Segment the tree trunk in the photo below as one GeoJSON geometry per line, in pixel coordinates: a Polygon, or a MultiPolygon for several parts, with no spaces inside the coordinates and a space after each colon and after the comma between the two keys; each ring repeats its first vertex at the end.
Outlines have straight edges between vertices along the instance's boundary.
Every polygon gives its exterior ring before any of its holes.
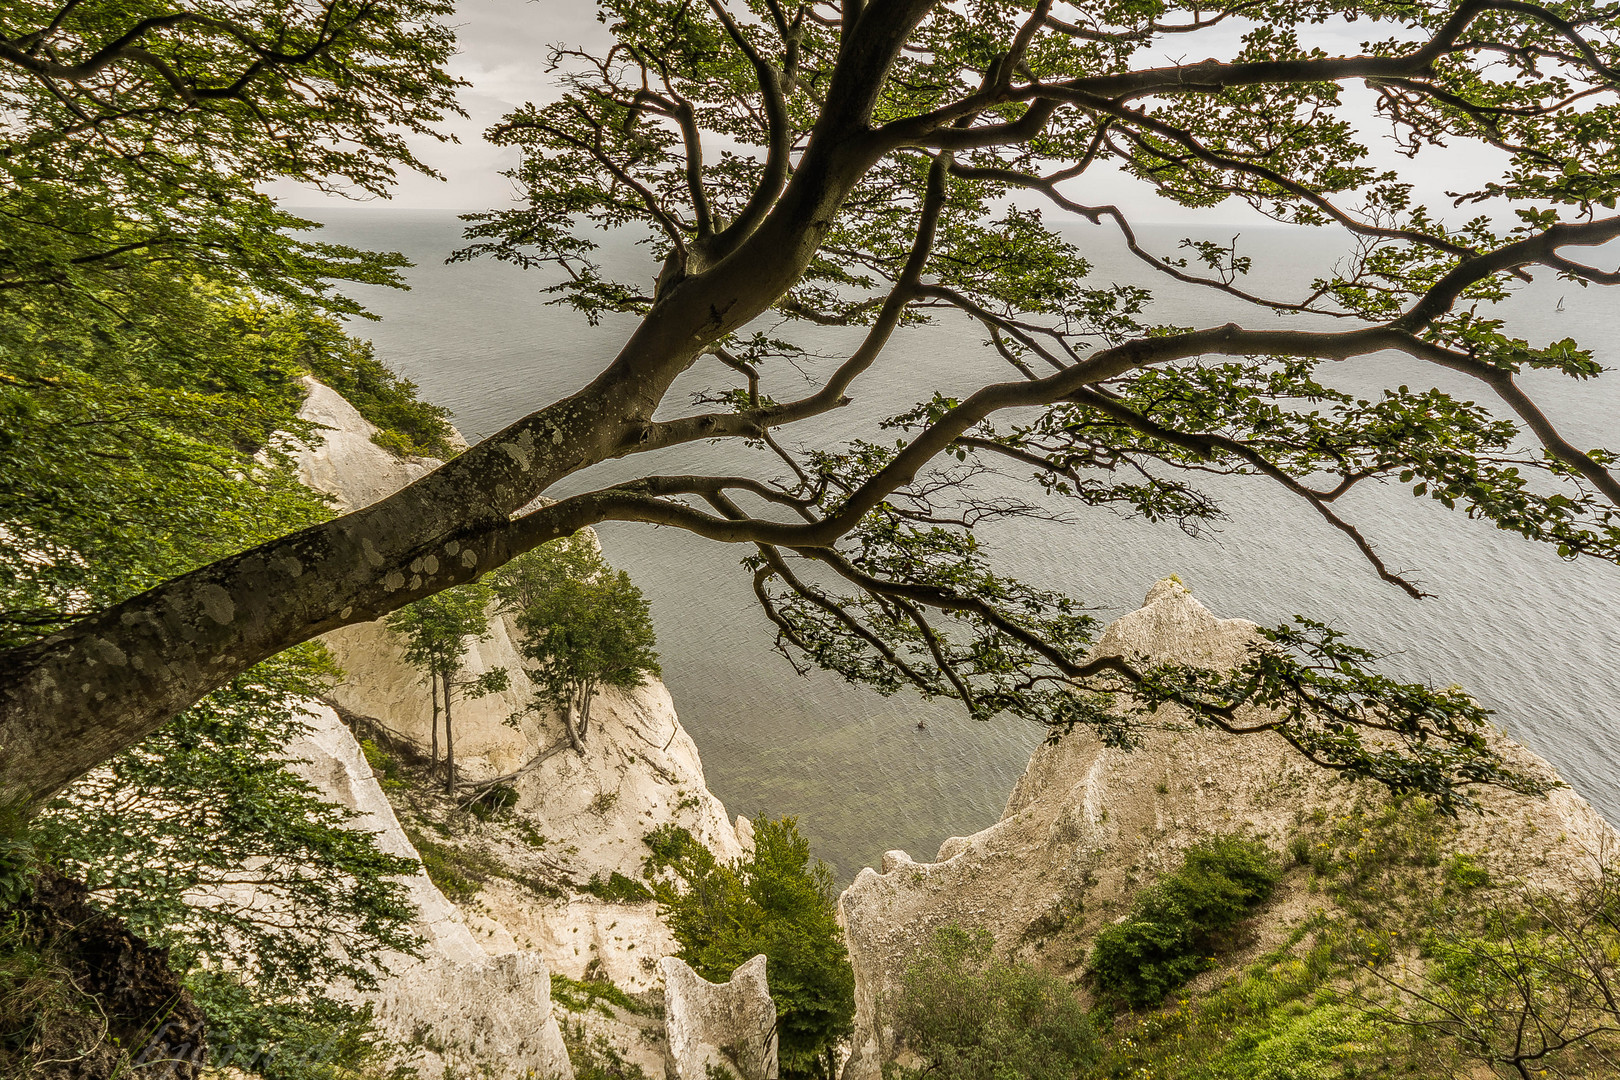
{"type": "Polygon", "coordinates": [[[581,691],[581,719],[579,730],[581,742],[587,740],[590,723],[591,707],[595,695],[594,688],[591,684],[587,684],[581,691]]]}
{"type": "Polygon", "coordinates": [[[583,756],[584,752],[582,733],[576,729],[573,720],[574,704],[571,698],[565,705],[562,712],[562,717],[569,742],[576,753],[583,756]]]}
{"type": "Polygon", "coordinates": [[[572,498],[528,514],[515,526],[511,516],[566,476],[612,457],[713,436],[712,424],[655,432],[652,416],[672,384],[709,345],[763,313],[800,278],[847,195],[888,148],[868,124],[893,55],[928,4],[912,1],[869,7],[836,72],[811,141],[759,226],[716,262],[668,285],[602,373],[578,392],[522,419],[380,502],[181,575],[38,641],[0,654],[0,794],[16,794],[35,807],[99,764],[130,747],[208,693],[272,655],[338,627],[372,621],[421,598],[475,579],[535,546],[605,519],[658,520],[641,502],[609,494],[572,498]]]}
{"type": "Polygon", "coordinates": [[[439,680],[437,672],[430,672],[430,691],[432,698],[430,776],[438,769],[439,743],[438,737],[440,709],[439,686],[439,680]]]}
{"type": "Polygon", "coordinates": [[[451,710],[452,688],[448,677],[444,682],[444,720],[446,755],[446,771],[445,790],[447,794],[455,794],[456,772],[454,754],[451,710]]]}

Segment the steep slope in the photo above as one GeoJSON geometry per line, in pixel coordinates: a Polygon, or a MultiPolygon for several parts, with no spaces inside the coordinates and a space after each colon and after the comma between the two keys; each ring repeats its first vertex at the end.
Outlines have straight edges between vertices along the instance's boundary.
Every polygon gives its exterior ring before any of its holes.
{"type": "MultiPolygon", "coordinates": [[[[379,1012],[391,1031],[406,1031],[429,1015],[480,1014],[481,995],[505,978],[516,1011],[549,1018],[553,1010],[541,980],[547,967],[577,984],[598,981],[656,1002],[663,981],[658,962],[678,949],[652,902],[635,888],[647,850],[641,838],[662,824],[680,825],[723,860],[742,854],[737,831],[706,784],[696,746],[680,723],[667,689],[657,680],[627,692],[609,688],[596,699],[584,755],[564,749],[525,769],[566,737],[560,717],[529,707],[532,695],[510,621],[493,612],[491,636],[470,646],[465,663],[471,675],[505,667],[510,689],[455,705],[457,772],[472,782],[522,772],[512,783],[517,800],[493,822],[469,813],[454,800],[433,795],[420,775],[414,791],[394,791],[416,841],[451,862],[460,859],[487,869],[453,905],[423,876],[410,884],[424,914],[424,933],[467,964],[493,964],[484,984],[470,967],[440,978],[421,969],[393,984],[379,1012]]],[[[337,630],[324,639],[346,673],[331,701],[357,729],[410,756],[424,759],[433,735],[429,692],[382,621],[337,630]]],[[[309,377],[301,417],[322,426],[318,439],[294,449],[302,480],[332,496],[343,509],[365,505],[420,477],[439,463],[431,459],[401,458],[374,442],[375,428],[333,390],[309,377]]],[[[558,999],[568,1022],[582,1025],[584,1035],[601,1035],[652,1076],[663,1072],[661,1029],[641,1014],[607,1006],[586,987],[583,1007],[569,1014],[573,993],[558,999]]],[[[352,806],[350,790],[367,789],[367,800],[386,799],[362,760],[363,779],[348,775],[358,752],[347,729],[322,727],[327,763],[317,785],[352,806]]],[[[444,1040],[465,1043],[468,1031],[496,1030],[480,1046],[510,1046],[522,1033],[499,1022],[448,1032],[444,1040]]],[[[389,808],[386,816],[400,843],[416,853],[389,808]]]]}
{"type": "MultiPolygon", "coordinates": [[[[1191,727],[1175,715],[1163,715],[1137,751],[1119,751],[1080,731],[1036,751],[997,824],[969,837],[947,839],[932,863],[916,863],[904,851],[886,853],[880,872],[865,868],[840,901],[856,978],[858,1030],[844,1080],[875,1080],[894,1049],[882,1002],[896,993],[904,970],[938,927],[951,922],[989,929],[1001,951],[1019,953],[1072,975],[1097,928],[1119,916],[1136,887],[1175,867],[1190,844],[1219,833],[1239,832],[1261,838],[1280,852],[1306,821],[1325,821],[1388,800],[1370,785],[1344,781],[1315,767],[1273,734],[1237,738],[1191,727]]],[[[1594,855],[1615,845],[1615,831],[1577,793],[1564,788],[1541,800],[1493,790],[1481,793],[1486,815],[1461,819],[1449,840],[1450,850],[1479,852],[1492,876],[1523,879],[1530,887],[1552,888],[1592,872],[1594,855]]],[[[1142,607],[1110,624],[1096,647],[1095,655],[1137,655],[1222,668],[1238,663],[1257,629],[1246,621],[1217,619],[1173,578],[1153,585],[1142,607]]],[[[1272,946],[1309,901],[1303,896],[1282,895],[1250,952],[1272,946]]],[[[1551,767],[1503,737],[1502,751],[1524,768],[1551,773],[1551,767]]]]}
{"type": "MultiPolygon", "coordinates": [[[[679,722],[667,689],[656,679],[632,691],[606,690],[593,705],[593,728],[585,756],[558,753],[518,780],[518,813],[534,820],[556,851],[567,851],[582,880],[619,873],[635,876],[645,853],[640,837],[654,825],[671,822],[686,828],[721,858],[735,858],[741,850],[723,805],[707,789],[697,748],[679,722]]],[[[472,676],[502,666],[511,676],[511,689],[454,706],[457,765],[470,781],[514,772],[565,737],[560,718],[529,708],[533,696],[508,620],[498,616],[491,621],[491,637],[470,647],[466,663],[472,676]]],[[[376,429],[330,388],[306,377],[309,394],[299,416],[322,426],[321,438],[295,452],[302,480],[350,507],[363,505],[415,480],[439,464],[431,459],[401,459],[370,440],[376,429]]],[[[390,734],[422,749],[431,743],[432,701],[418,673],[403,661],[401,649],[382,622],[342,628],[323,638],[347,674],[332,696],[337,706],[373,721],[390,734]]]]}
{"type": "MultiPolygon", "coordinates": [[[[495,1077],[572,1077],[557,1018],[552,1013],[549,969],[540,954],[506,949],[494,955],[479,944],[460,913],[420,869],[406,880],[410,898],[419,913],[414,928],[423,940],[419,957],[390,956],[386,962],[391,973],[374,996],[377,1025],[389,1038],[407,1049],[404,1062],[428,1077],[463,1071],[495,1077]]],[[[353,827],[376,834],[378,846],[393,855],[418,857],[355,739],[330,707],[315,707],[311,733],[286,747],[291,769],[319,788],[326,797],[357,812],[353,827]]]]}

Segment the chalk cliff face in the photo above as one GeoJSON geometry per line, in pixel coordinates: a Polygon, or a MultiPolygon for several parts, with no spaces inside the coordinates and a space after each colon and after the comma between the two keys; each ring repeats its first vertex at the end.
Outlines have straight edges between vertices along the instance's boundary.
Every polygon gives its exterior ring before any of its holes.
{"type": "Polygon", "coordinates": [[[767,986],[767,956],[760,954],[739,966],[726,984],[708,983],[680,958],[668,957],[661,962],[665,991],[666,1035],[668,1047],[667,1076],[672,1080],[707,1080],[717,1072],[743,1080],[778,1080],[778,1041],[776,1010],[767,986]]]}
{"type": "MultiPolygon", "coordinates": [[[[885,854],[881,872],[865,868],[839,901],[857,982],[856,1034],[844,1080],[875,1080],[894,1050],[881,1002],[895,993],[905,969],[938,927],[950,922],[987,928],[1003,951],[1038,955],[1039,928],[1061,918],[1084,920],[1087,939],[1141,883],[1175,867],[1189,845],[1218,832],[1244,832],[1281,848],[1304,814],[1321,811],[1331,815],[1360,800],[1376,805],[1386,797],[1370,784],[1345,782],[1312,765],[1274,734],[1236,737],[1189,727],[1167,711],[1135,751],[1110,750],[1082,731],[1037,750],[1009,799],[1001,821],[972,836],[946,840],[932,863],[916,863],[904,851],[885,854]]],[[[1615,842],[1615,832],[1582,798],[1566,788],[1538,800],[1489,789],[1479,795],[1487,815],[1464,817],[1453,847],[1483,853],[1495,877],[1524,879],[1533,887],[1557,886],[1590,869],[1592,854],[1615,842]]],[[[1218,619],[1172,578],[1154,585],[1141,608],[1110,624],[1093,652],[1096,656],[1138,654],[1221,669],[1237,665],[1257,630],[1250,622],[1218,619]]],[[[1541,759],[1503,738],[1502,750],[1521,767],[1552,773],[1541,759]]]]}
{"type": "MultiPolygon", "coordinates": [[[[377,993],[367,996],[376,1005],[375,1020],[385,1035],[406,1049],[405,1063],[425,1076],[445,1075],[447,1069],[501,1078],[568,1077],[573,1075],[550,999],[550,974],[539,953],[509,950],[495,956],[478,943],[459,912],[419,869],[405,880],[410,899],[419,912],[414,928],[424,941],[419,959],[394,954],[385,961],[390,972],[377,993]]],[[[352,827],[374,834],[382,851],[414,859],[417,855],[351,733],[328,706],[315,706],[311,732],[286,747],[291,770],[316,786],[329,799],[357,812],[352,827]]]]}
{"type": "MultiPolygon", "coordinates": [[[[646,832],[670,822],[686,828],[722,860],[737,858],[743,849],[722,805],[707,788],[696,746],[679,722],[666,687],[654,680],[632,691],[607,690],[595,700],[584,755],[565,748],[515,780],[519,800],[511,811],[543,842],[545,858],[574,889],[549,901],[507,880],[490,880],[464,911],[449,903],[422,873],[409,880],[431,959],[421,964],[405,962],[378,1000],[378,1019],[391,1036],[416,1043],[421,1075],[439,1075],[445,1066],[493,1065],[499,1075],[569,1076],[549,990],[549,968],[573,979],[603,978],[632,993],[655,991],[663,982],[658,962],[679,948],[652,903],[611,902],[578,891],[593,879],[608,880],[614,872],[639,881],[646,832]],[[419,1029],[425,1023],[433,1033],[427,1043],[444,1051],[426,1049],[419,1029]]],[[[529,707],[532,692],[509,620],[495,613],[489,638],[468,647],[467,668],[473,675],[501,666],[510,674],[510,690],[454,705],[457,770],[471,780],[514,773],[566,737],[561,719],[529,707]]],[[[432,459],[402,459],[371,441],[376,429],[337,393],[310,377],[301,417],[322,426],[318,438],[294,450],[302,481],[332,496],[342,511],[364,506],[419,478],[440,463],[432,459]]],[[[324,638],[347,675],[331,696],[340,707],[426,753],[433,735],[429,689],[403,659],[401,647],[381,621],[339,629],[324,638]]],[[[328,796],[367,814],[357,826],[381,831],[386,850],[416,855],[348,731],[327,709],[314,736],[289,752],[312,763],[301,767],[328,796]]],[[[586,1029],[607,1035],[653,1075],[663,1071],[662,1047],[645,1045],[633,1023],[585,1015],[586,1029]]],[[[700,1024],[682,1038],[701,1050],[704,1027],[700,1024]]],[[[534,854],[491,849],[495,856],[534,854]]],[[[475,842],[499,846],[493,836],[475,842]]]]}
{"type": "MultiPolygon", "coordinates": [[[[557,850],[574,849],[573,864],[585,879],[595,874],[636,876],[646,852],[640,838],[654,826],[670,822],[683,826],[724,860],[742,852],[723,805],[708,790],[695,744],[680,725],[667,689],[656,679],[630,692],[608,689],[594,702],[586,755],[559,753],[519,780],[519,813],[534,818],[557,850]]],[[[466,662],[471,675],[504,666],[511,678],[510,690],[453,705],[457,766],[469,780],[511,773],[566,736],[560,717],[528,709],[533,697],[510,622],[500,615],[491,620],[491,637],[470,646],[466,662]],[[506,721],[515,714],[523,717],[515,728],[506,721]]],[[[432,459],[401,459],[370,440],[376,429],[339,395],[311,377],[303,380],[309,394],[299,416],[324,427],[319,438],[295,454],[302,481],[336,498],[344,510],[366,505],[421,477],[440,463],[432,459]]],[[[338,629],[324,638],[348,676],[331,696],[341,707],[376,721],[391,733],[425,749],[431,743],[432,700],[418,673],[403,661],[401,648],[381,621],[338,629]]]]}

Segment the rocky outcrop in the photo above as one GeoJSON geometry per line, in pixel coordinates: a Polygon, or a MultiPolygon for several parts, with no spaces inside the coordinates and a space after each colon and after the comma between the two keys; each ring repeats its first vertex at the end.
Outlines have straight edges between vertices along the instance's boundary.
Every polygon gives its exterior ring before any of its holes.
{"type": "MultiPolygon", "coordinates": [[[[523,822],[521,845],[494,835],[477,837],[484,853],[515,868],[541,854],[549,879],[569,886],[569,895],[546,899],[508,880],[490,880],[464,913],[448,902],[422,873],[408,882],[435,959],[403,970],[378,999],[378,1018],[391,1035],[414,1043],[422,1076],[485,1061],[503,1073],[565,1074],[566,1064],[548,990],[548,968],[576,980],[605,979],[631,993],[654,992],[662,979],[658,961],[678,948],[652,903],[612,902],[579,891],[616,874],[639,880],[646,833],[667,823],[683,827],[722,859],[738,858],[744,851],[722,805],[707,788],[696,746],[680,724],[666,687],[655,680],[632,691],[606,690],[595,701],[584,755],[567,750],[548,756],[513,781],[519,797],[510,812],[523,822]]],[[[462,778],[473,780],[516,773],[566,737],[560,718],[535,708],[511,623],[492,611],[491,635],[468,648],[466,667],[473,676],[498,667],[510,673],[509,690],[455,705],[456,757],[462,778]]],[[[301,477],[346,510],[364,506],[417,479],[439,464],[431,458],[400,458],[371,440],[376,430],[342,397],[313,379],[304,380],[308,395],[300,416],[320,426],[319,437],[293,449],[301,477]]],[[[425,754],[433,736],[429,691],[381,621],[342,628],[324,637],[346,675],[331,697],[342,710],[425,754]]],[[[293,749],[322,791],[365,814],[358,826],[380,831],[390,852],[415,854],[346,730],[323,717],[308,745],[293,749]]],[[[623,1046],[634,1025],[587,1015],[579,1018],[593,1035],[606,1032],[623,1046]]],[[[768,1005],[761,966],[757,989],[768,1005]]],[[[638,1061],[646,1047],[628,1047],[638,1061]]]]}
{"type": "MultiPolygon", "coordinates": [[[[880,1003],[895,992],[906,967],[939,926],[952,922],[989,929],[1002,951],[1036,954],[1048,927],[1080,924],[1082,941],[1119,911],[1136,886],[1176,866],[1187,846],[1216,832],[1243,832],[1282,847],[1307,813],[1333,815],[1359,803],[1374,806],[1386,797],[1372,785],[1345,781],[1314,767],[1274,734],[1234,737],[1193,727],[1167,708],[1136,751],[1113,750],[1083,731],[1036,750],[997,824],[971,836],[946,840],[933,862],[919,863],[900,850],[885,854],[880,872],[865,868],[839,901],[857,984],[856,1035],[844,1080],[875,1080],[894,1049],[880,1003]]],[[[1454,848],[1481,853],[1495,876],[1524,879],[1531,887],[1555,886],[1591,870],[1593,854],[1613,845],[1616,833],[1582,798],[1566,788],[1536,800],[1489,788],[1479,795],[1487,813],[1460,821],[1454,848]]],[[[1170,578],[1153,586],[1141,608],[1111,623],[1095,647],[1094,656],[1139,654],[1214,668],[1230,668],[1242,659],[1257,630],[1250,622],[1216,618],[1179,583],[1170,578]]],[[[1501,739],[1501,751],[1522,768],[1551,773],[1551,768],[1524,748],[1501,739]]]]}
{"type": "Polygon", "coordinates": [[[778,1052],[775,1008],[768,991],[766,979],[767,957],[759,954],[738,967],[726,984],[709,983],[679,958],[667,957],[660,962],[664,985],[668,1080],[709,1080],[716,1072],[743,1080],[774,1080],[778,1075],[778,1052]]]}
{"type": "MultiPolygon", "coordinates": [[[[392,956],[385,961],[390,973],[372,996],[379,1030],[404,1049],[404,1061],[424,1076],[444,1076],[448,1070],[497,1078],[572,1077],[572,1072],[550,999],[550,973],[541,954],[507,949],[504,955],[492,955],[475,939],[462,916],[420,869],[404,880],[418,915],[414,928],[423,940],[420,957],[392,956]]],[[[316,786],[327,799],[357,812],[351,827],[373,833],[381,850],[415,859],[416,853],[354,738],[330,708],[315,705],[309,734],[287,746],[290,769],[316,786]]]]}

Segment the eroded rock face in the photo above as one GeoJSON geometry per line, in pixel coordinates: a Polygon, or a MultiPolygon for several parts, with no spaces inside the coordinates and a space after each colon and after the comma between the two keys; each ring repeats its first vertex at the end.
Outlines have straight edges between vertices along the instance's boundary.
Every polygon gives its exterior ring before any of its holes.
{"type": "MultiPolygon", "coordinates": [[[[989,929],[1001,950],[1043,960],[1040,943],[1047,928],[1068,923],[1086,940],[1143,883],[1177,866],[1186,847],[1215,833],[1240,832],[1265,839],[1280,850],[1304,814],[1342,812],[1360,800],[1376,806],[1386,797],[1373,785],[1347,782],[1315,767],[1274,734],[1235,737],[1188,727],[1167,709],[1136,751],[1111,750],[1083,731],[1036,750],[997,824],[974,835],[946,840],[932,863],[916,863],[903,851],[884,854],[881,874],[867,867],[839,900],[856,979],[856,1033],[844,1080],[875,1080],[895,1049],[880,1000],[897,992],[904,970],[941,925],[952,923],[989,929]]],[[[1479,795],[1488,813],[1463,819],[1455,848],[1485,853],[1495,877],[1523,879],[1533,887],[1557,886],[1591,870],[1591,855],[1614,843],[1615,831],[1582,798],[1566,788],[1538,800],[1490,789],[1479,795]]],[[[1257,629],[1247,621],[1218,619],[1172,578],[1153,585],[1141,609],[1118,618],[1102,635],[1093,655],[1132,655],[1226,669],[1240,662],[1257,629]]],[[[1551,773],[1551,768],[1524,748],[1501,739],[1502,752],[1522,768],[1551,773]]]]}
{"type": "MultiPolygon", "coordinates": [[[[286,746],[290,770],[316,787],[327,800],[357,812],[350,827],[374,834],[378,848],[392,855],[420,860],[352,734],[329,706],[311,705],[310,732],[286,746]]],[[[459,910],[444,896],[419,866],[417,872],[404,880],[412,903],[419,913],[414,929],[424,940],[424,953],[449,962],[476,963],[486,959],[486,952],[472,936],[459,910]]]]}
{"type": "Polygon", "coordinates": [[[671,1080],[709,1080],[712,1069],[720,1069],[743,1080],[774,1080],[778,1075],[777,1016],[766,982],[767,958],[761,953],[738,967],[727,983],[715,984],[701,978],[683,960],[667,956],[660,964],[664,981],[667,1058],[666,1076],[671,1080]]]}
{"type": "MultiPolygon", "coordinates": [[[[461,914],[419,869],[405,881],[419,914],[414,928],[423,939],[420,959],[397,955],[387,958],[390,974],[369,998],[376,1006],[375,1020],[384,1034],[404,1048],[403,1064],[414,1066],[421,1076],[440,1076],[451,1070],[496,1078],[567,1078],[573,1075],[550,999],[550,974],[543,955],[509,950],[493,956],[474,938],[461,914]]],[[[286,747],[291,770],[315,785],[328,800],[359,812],[351,826],[376,834],[378,846],[393,855],[417,857],[353,736],[329,707],[315,705],[311,733],[286,747]]]]}
{"type": "MultiPolygon", "coordinates": [[[[684,827],[722,859],[738,858],[742,850],[724,807],[707,789],[697,748],[679,722],[667,689],[655,679],[632,691],[605,690],[594,703],[585,756],[563,751],[518,781],[518,813],[529,818],[584,879],[616,872],[635,878],[647,853],[641,839],[655,826],[671,822],[684,827]]],[[[512,773],[566,736],[560,717],[529,708],[533,695],[509,620],[495,616],[488,639],[469,646],[466,663],[470,676],[503,666],[511,677],[510,690],[453,705],[457,768],[468,780],[512,773]],[[517,713],[524,718],[515,728],[506,722],[517,713]]],[[[332,389],[306,377],[309,394],[299,416],[324,426],[320,439],[296,452],[301,479],[338,499],[346,510],[365,505],[419,478],[440,463],[432,459],[401,459],[370,441],[376,429],[332,389]]],[[[343,707],[369,719],[425,751],[432,742],[432,705],[427,686],[403,658],[402,649],[381,621],[341,628],[324,637],[347,675],[331,696],[343,707]]]]}
{"type": "Polygon", "coordinates": [[[511,882],[496,880],[485,883],[478,896],[478,911],[468,914],[468,921],[488,951],[533,950],[545,956],[553,971],[576,980],[600,977],[631,994],[655,990],[660,984],[659,959],[679,952],[679,944],[650,901],[638,903],[613,902],[579,894],[555,903],[539,903],[532,894],[511,882]]]}
{"type": "MultiPolygon", "coordinates": [[[[576,888],[617,873],[637,881],[648,850],[641,839],[655,827],[672,823],[685,828],[723,860],[737,859],[744,851],[722,805],[708,790],[696,746],[679,722],[667,689],[657,680],[629,692],[607,690],[595,700],[584,755],[563,749],[514,782],[520,796],[514,809],[576,888]]],[[[379,1012],[395,1036],[407,1039],[428,1016],[450,1016],[509,985],[519,986],[516,1002],[557,1031],[548,996],[533,988],[536,961],[574,979],[605,978],[631,993],[654,990],[662,977],[657,962],[678,948],[652,903],[614,903],[576,894],[548,901],[504,881],[490,881],[466,913],[458,911],[421,875],[409,884],[423,914],[423,931],[446,956],[485,966],[485,985],[466,971],[438,980],[422,972],[390,986],[379,1012]]],[[[494,615],[489,638],[469,647],[466,664],[472,676],[502,666],[512,678],[509,690],[454,706],[456,759],[461,777],[474,780],[513,773],[566,737],[561,718],[529,707],[532,695],[510,621],[494,615]]],[[[440,464],[432,459],[400,459],[370,440],[376,430],[346,400],[313,379],[305,379],[308,396],[300,415],[326,429],[296,454],[303,482],[331,494],[345,510],[364,506],[413,481],[440,464]]],[[[342,628],[324,637],[347,675],[331,696],[342,707],[426,753],[432,741],[432,708],[428,689],[382,621],[342,628]]],[[[472,1010],[465,1025],[459,1019],[432,1041],[450,1056],[420,1046],[423,1076],[438,1076],[444,1064],[471,1063],[494,1047],[508,1047],[541,1078],[562,1072],[546,1057],[560,1054],[560,1038],[535,1042],[523,1027],[472,1010]]],[[[399,830],[392,811],[360,757],[339,766],[325,745],[320,754],[304,753],[330,775],[316,782],[343,801],[377,816],[367,828],[399,830]]],[[[316,738],[341,743],[349,735],[322,727],[316,738]]],[[[401,854],[410,848],[400,833],[401,854]]]]}

